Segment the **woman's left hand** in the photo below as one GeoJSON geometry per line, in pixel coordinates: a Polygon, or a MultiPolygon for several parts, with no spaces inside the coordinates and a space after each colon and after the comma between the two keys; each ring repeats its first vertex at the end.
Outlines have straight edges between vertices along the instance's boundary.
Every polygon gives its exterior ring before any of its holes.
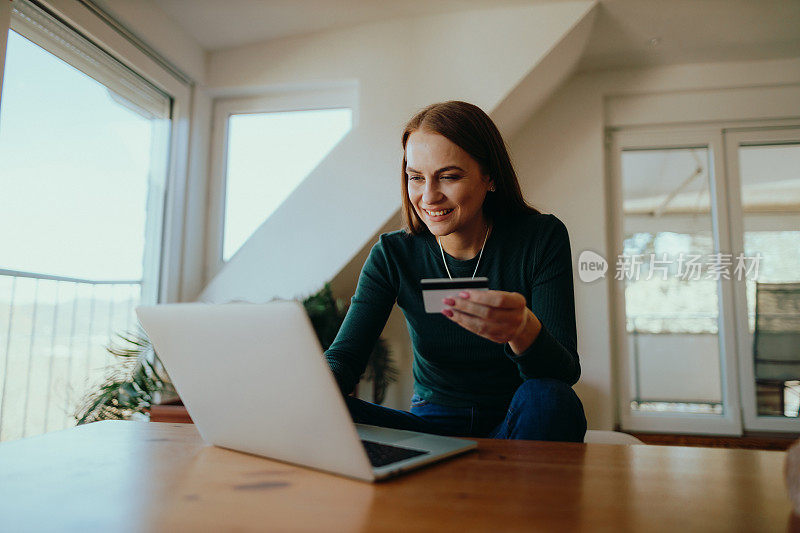
{"type": "Polygon", "coordinates": [[[541,323],[531,310],[527,308],[525,297],[518,293],[502,291],[486,290],[472,291],[466,290],[461,292],[457,298],[444,298],[443,303],[449,307],[444,309],[443,314],[466,329],[497,343],[508,343],[515,354],[519,354],[526,350],[537,337],[541,329],[541,323]]]}

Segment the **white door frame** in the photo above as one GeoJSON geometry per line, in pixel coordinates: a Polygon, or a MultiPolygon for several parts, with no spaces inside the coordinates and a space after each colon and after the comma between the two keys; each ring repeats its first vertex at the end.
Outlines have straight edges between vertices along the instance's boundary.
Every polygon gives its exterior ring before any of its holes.
{"type": "MultiPolygon", "coordinates": [[[[721,358],[721,387],[723,415],[649,412],[635,412],[631,411],[630,364],[627,340],[624,281],[613,280],[615,343],[616,347],[619,391],[618,395],[620,422],[623,430],[638,431],[731,435],[742,435],[742,424],[739,398],[736,342],[732,283],[728,280],[719,280],[718,285],[719,310],[720,314],[718,335],[721,358]]],[[[730,241],[725,183],[722,130],[718,127],[702,126],[692,127],[687,126],[676,128],[662,128],[657,131],[640,129],[611,132],[609,162],[610,211],[609,215],[612,250],[621,250],[624,237],[623,230],[621,155],[622,149],[654,149],[706,147],[711,157],[710,174],[710,190],[712,217],[712,233],[718,253],[729,253],[730,241]]]]}
{"type": "MultiPolygon", "coordinates": [[[[796,144],[800,144],[800,123],[796,127],[748,128],[726,129],[724,133],[726,172],[728,187],[728,200],[730,207],[730,232],[734,256],[744,253],[744,223],[741,196],[741,184],[738,149],[742,145],[796,144]]],[[[744,421],[744,425],[747,430],[800,432],[800,418],[758,416],[757,412],[753,362],[753,336],[750,332],[748,323],[746,285],[745,281],[731,280],[734,286],[733,291],[738,341],[738,354],[742,410],[744,421]]]]}

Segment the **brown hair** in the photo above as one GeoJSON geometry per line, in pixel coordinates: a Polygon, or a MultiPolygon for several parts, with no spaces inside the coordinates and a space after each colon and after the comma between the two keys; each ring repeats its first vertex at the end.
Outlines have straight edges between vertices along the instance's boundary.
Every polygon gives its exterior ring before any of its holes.
{"type": "Polygon", "coordinates": [[[483,173],[488,175],[494,180],[495,192],[487,193],[483,205],[483,214],[490,220],[494,220],[498,217],[526,213],[540,213],[525,201],[503,138],[491,118],[478,106],[455,100],[430,105],[413,116],[403,131],[403,162],[402,175],[403,221],[407,232],[417,236],[429,230],[415,210],[408,196],[406,169],[406,145],[409,135],[418,130],[423,130],[442,135],[468,153],[480,166],[483,173]]]}
{"type": "Polygon", "coordinates": [[[419,129],[442,135],[468,153],[480,166],[483,173],[488,175],[493,179],[496,191],[487,193],[483,206],[484,215],[490,220],[494,220],[498,217],[526,213],[539,214],[538,210],[527,204],[522,195],[517,176],[510,159],[506,146],[498,129],[489,116],[477,106],[461,101],[448,101],[427,106],[412,117],[405,127],[402,138],[403,153],[402,170],[402,211],[405,229],[409,233],[417,235],[427,232],[427,227],[419,217],[411,204],[408,194],[407,185],[405,148],[410,134],[419,129]]]}

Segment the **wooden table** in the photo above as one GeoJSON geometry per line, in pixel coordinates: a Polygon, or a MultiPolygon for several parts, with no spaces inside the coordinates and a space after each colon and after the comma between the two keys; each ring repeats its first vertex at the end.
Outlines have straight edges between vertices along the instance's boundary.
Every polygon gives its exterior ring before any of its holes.
{"type": "Polygon", "coordinates": [[[632,446],[480,440],[478,451],[378,484],[361,482],[214,447],[204,446],[193,425],[137,422],[102,422],[27,439],[0,444],[0,531],[437,531],[780,531],[794,528],[795,521],[783,482],[783,452],[656,446],[632,446]]]}

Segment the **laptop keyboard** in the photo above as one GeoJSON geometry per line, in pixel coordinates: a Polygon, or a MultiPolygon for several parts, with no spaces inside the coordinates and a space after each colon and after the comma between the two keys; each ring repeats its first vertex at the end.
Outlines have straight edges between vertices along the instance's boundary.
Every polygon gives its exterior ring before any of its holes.
{"type": "Polygon", "coordinates": [[[430,453],[425,451],[399,447],[365,440],[361,440],[373,467],[379,467],[414,457],[430,453]]]}

